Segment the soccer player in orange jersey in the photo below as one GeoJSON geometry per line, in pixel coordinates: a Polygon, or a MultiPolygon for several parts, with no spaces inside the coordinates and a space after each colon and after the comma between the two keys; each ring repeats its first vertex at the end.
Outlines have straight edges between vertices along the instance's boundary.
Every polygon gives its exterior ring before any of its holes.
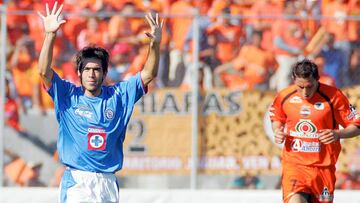
{"type": "Polygon", "coordinates": [[[335,178],[335,167],[341,148],[340,139],[355,137],[360,134],[360,116],[344,95],[339,89],[318,82],[319,78],[318,68],[316,64],[306,59],[295,64],[292,71],[292,76],[295,84],[278,93],[270,109],[270,115],[272,122],[272,126],[275,133],[275,142],[281,145],[285,140],[282,156],[282,182],[283,198],[284,202],[296,203],[315,202],[333,202],[335,178]],[[344,129],[339,129],[340,125],[344,129]]]}

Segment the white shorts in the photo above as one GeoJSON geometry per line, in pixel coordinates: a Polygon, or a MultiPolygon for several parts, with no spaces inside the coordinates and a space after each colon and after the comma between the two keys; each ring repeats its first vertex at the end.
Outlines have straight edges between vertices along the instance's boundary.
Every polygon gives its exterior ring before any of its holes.
{"type": "Polygon", "coordinates": [[[71,169],[67,168],[64,172],[61,182],[60,187],[60,202],[63,203],[119,203],[119,190],[116,178],[114,174],[110,173],[98,173],[76,170],[71,169]]]}

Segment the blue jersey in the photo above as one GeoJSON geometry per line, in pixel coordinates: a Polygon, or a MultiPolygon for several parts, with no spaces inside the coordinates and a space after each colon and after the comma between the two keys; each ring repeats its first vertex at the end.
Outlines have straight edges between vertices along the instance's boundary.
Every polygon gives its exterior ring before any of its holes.
{"type": "Polygon", "coordinates": [[[126,128],[133,110],[135,104],[145,93],[144,87],[139,73],[125,81],[118,83],[113,86],[103,86],[101,93],[98,97],[89,97],[85,95],[82,87],[77,87],[73,84],[60,78],[55,72],[54,74],[51,87],[48,91],[54,102],[57,120],[59,123],[59,127],[57,147],[60,159],[63,164],[72,168],[81,170],[94,172],[113,173],[121,169],[123,161],[123,144],[125,137],[126,128]]]}

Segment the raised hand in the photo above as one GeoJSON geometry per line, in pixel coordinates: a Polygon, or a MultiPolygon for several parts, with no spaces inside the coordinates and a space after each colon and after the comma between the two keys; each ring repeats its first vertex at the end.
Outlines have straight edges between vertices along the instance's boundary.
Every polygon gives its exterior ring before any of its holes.
{"type": "Polygon", "coordinates": [[[64,5],[60,5],[60,6],[57,10],[57,1],[56,1],[51,12],[49,11],[49,7],[47,3],[46,4],[46,16],[42,15],[38,10],[38,14],[42,19],[44,24],[44,28],[45,32],[50,33],[54,33],[59,29],[60,25],[66,22],[65,20],[59,20],[59,16],[62,10],[63,6],[64,5]]]}
{"type": "Polygon", "coordinates": [[[157,12],[156,15],[155,20],[150,12],[145,17],[147,21],[150,26],[151,30],[150,32],[146,32],[147,37],[150,38],[151,42],[155,43],[159,43],[161,42],[162,34],[162,30],[164,21],[162,20],[160,24],[159,20],[159,16],[157,12]]]}

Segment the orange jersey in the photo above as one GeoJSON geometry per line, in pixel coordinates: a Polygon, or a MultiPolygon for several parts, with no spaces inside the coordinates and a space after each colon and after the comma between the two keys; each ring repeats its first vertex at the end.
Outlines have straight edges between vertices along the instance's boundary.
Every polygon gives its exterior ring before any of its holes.
{"type": "Polygon", "coordinates": [[[324,144],[319,141],[318,136],[319,131],[323,129],[338,129],[340,125],[344,127],[353,124],[360,127],[360,117],[353,106],[351,106],[348,100],[339,89],[320,83],[319,88],[310,100],[302,99],[301,95],[296,90],[296,86],[293,85],[280,92],[275,99],[270,109],[270,116],[272,121],[278,121],[286,125],[286,131],[287,135],[285,141],[282,157],[284,162],[310,166],[334,166],[341,150],[340,140],[329,144],[324,144]]]}

